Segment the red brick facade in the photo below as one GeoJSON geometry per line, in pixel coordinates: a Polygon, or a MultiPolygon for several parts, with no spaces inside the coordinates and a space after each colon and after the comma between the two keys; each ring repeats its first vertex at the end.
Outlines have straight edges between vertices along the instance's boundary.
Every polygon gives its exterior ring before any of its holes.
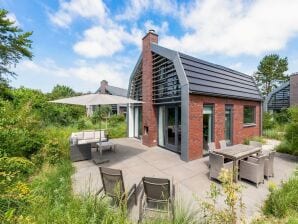
{"type": "Polygon", "coordinates": [[[158,35],[150,31],[143,39],[143,47],[142,51],[143,55],[142,62],[142,85],[143,107],[142,111],[143,118],[142,116],[143,126],[143,144],[150,147],[157,145],[157,112],[152,102],[152,79],[153,81],[152,74],[153,76],[152,69],[152,58],[153,60],[151,49],[151,42],[158,43],[158,35]],[[149,128],[148,129],[148,133],[147,131],[145,127],[149,128]]]}
{"type": "Polygon", "coordinates": [[[193,160],[202,157],[203,153],[203,104],[213,104],[214,108],[214,142],[216,143],[216,147],[219,148],[219,140],[225,139],[224,133],[225,125],[225,105],[233,105],[233,144],[238,144],[243,143],[244,139],[253,136],[260,136],[260,116],[261,104],[260,102],[241,100],[223,98],[197,95],[190,95],[189,102],[189,150],[188,148],[189,156],[189,160],[193,160]],[[256,106],[256,126],[244,127],[243,122],[243,106],[256,106]]]}
{"type": "Polygon", "coordinates": [[[291,74],[290,81],[290,106],[296,106],[294,105],[298,106],[298,74],[293,74],[292,76],[291,74]]]}

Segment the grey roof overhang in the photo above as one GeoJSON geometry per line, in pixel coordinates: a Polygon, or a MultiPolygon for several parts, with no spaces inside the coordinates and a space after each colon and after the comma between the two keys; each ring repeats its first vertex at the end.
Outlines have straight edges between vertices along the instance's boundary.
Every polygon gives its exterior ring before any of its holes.
{"type": "Polygon", "coordinates": [[[141,64],[142,60],[142,53],[141,53],[135,66],[132,72],[129,80],[129,84],[127,94],[128,99],[130,96],[131,83],[135,75],[138,68],[141,64]]]}

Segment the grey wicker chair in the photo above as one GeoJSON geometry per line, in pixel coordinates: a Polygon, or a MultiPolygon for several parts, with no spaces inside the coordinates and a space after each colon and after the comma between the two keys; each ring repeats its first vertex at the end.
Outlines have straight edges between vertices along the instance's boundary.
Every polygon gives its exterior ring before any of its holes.
{"type": "Polygon", "coordinates": [[[115,203],[117,205],[121,205],[121,203],[125,201],[129,204],[133,198],[135,206],[137,203],[137,189],[136,184],[133,185],[130,190],[126,193],[123,179],[123,175],[121,170],[114,169],[102,167],[99,167],[100,172],[103,186],[95,195],[99,195],[103,190],[105,194],[105,195],[111,197],[115,203]]]}
{"type": "Polygon", "coordinates": [[[261,147],[260,148],[262,147],[262,143],[255,141],[249,141],[249,145],[257,147],[261,147]]]}
{"type": "Polygon", "coordinates": [[[265,158],[264,167],[264,176],[268,179],[270,177],[274,177],[274,163],[275,151],[271,151],[267,157],[265,158]]]}
{"type": "Polygon", "coordinates": [[[221,150],[222,149],[223,149],[227,147],[227,143],[226,140],[220,140],[219,142],[221,150]]]}
{"type": "Polygon", "coordinates": [[[70,146],[70,157],[71,161],[76,162],[74,161],[90,160],[91,158],[91,144],[89,143],[85,144],[73,145],[70,146]]]}
{"type": "Polygon", "coordinates": [[[216,147],[214,142],[210,142],[209,144],[208,142],[208,151],[209,153],[215,151],[216,151],[216,147]]]}
{"type": "Polygon", "coordinates": [[[260,183],[264,183],[264,162],[266,157],[265,155],[261,155],[261,156],[257,158],[255,157],[248,157],[248,159],[246,160],[240,160],[240,166],[239,179],[245,179],[250,181],[256,184],[257,188],[258,187],[260,183]]]}
{"type": "Polygon", "coordinates": [[[210,153],[209,154],[209,161],[210,167],[209,178],[211,179],[213,178],[219,180],[219,176],[222,169],[227,169],[232,171],[233,173],[233,161],[225,162],[224,156],[212,152],[210,153]]]}
{"type": "Polygon", "coordinates": [[[139,224],[145,215],[145,213],[149,211],[154,212],[167,213],[169,218],[172,218],[173,221],[175,216],[174,211],[174,207],[175,187],[171,183],[169,179],[158,178],[148,177],[143,177],[142,180],[143,184],[143,188],[140,199],[139,210],[139,224]],[[143,199],[145,195],[145,200],[143,199]]]}

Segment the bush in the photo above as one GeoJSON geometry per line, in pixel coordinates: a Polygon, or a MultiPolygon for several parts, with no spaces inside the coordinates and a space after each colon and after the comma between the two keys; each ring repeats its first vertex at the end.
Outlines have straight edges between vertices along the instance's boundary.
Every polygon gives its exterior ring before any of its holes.
{"type": "Polygon", "coordinates": [[[1,158],[0,159],[0,171],[5,172],[18,172],[22,174],[27,174],[25,175],[32,173],[34,170],[34,164],[29,160],[23,157],[3,157],[1,158]]]}
{"type": "Polygon", "coordinates": [[[275,123],[274,118],[272,114],[268,112],[264,112],[263,115],[263,129],[270,129],[274,128],[276,124],[275,123]]]}
{"type": "Polygon", "coordinates": [[[274,121],[279,125],[283,125],[289,122],[290,121],[289,110],[287,109],[282,109],[281,111],[273,114],[274,121]]]}
{"type": "Polygon", "coordinates": [[[273,128],[275,129],[271,129],[263,130],[263,136],[270,139],[282,140],[284,139],[284,135],[285,133],[283,129],[282,131],[278,128],[273,128]]]}
{"type": "Polygon", "coordinates": [[[109,125],[110,126],[116,126],[120,124],[120,123],[124,123],[125,121],[125,116],[122,114],[118,115],[114,115],[110,116],[109,121],[108,119],[109,125]]]}
{"type": "Polygon", "coordinates": [[[42,124],[40,121],[39,117],[32,113],[32,109],[31,105],[27,104],[17,110],[10,102],[6,101],[0,101],[0,156],[24,156],[29,158],[31,154],[36,153],[42,146],[44,141],[44,137],[43,132],[39,131],[42,129],[42,124]]]}
{"type": "Polygon", "coordinates": [[[95,127],[95,126],[89,118],[84,116],[85,117],[82,117],[78,120],[77,125],[78,130],[90,129],[94,129],[95,127]]]}
{"type": "Polygon", "coordinates": [[[277,151],[287,153],[298,156],[298,107],[293,107],[288,109],[290,116],[291,123],[287,124],[285,130],[284,141],[277,147],[277,151]]]}
{"type": "Polygon", "coordinates": [[[251,136],[253,137],[245,138],[244,140],[244,144],[248,145],[250,141],[255,141],[259,142],[263,144],[266,142],[262,136],[251,136]]]}
{"type": "Polygon", "coordinates": [[[41,151],[42,157],[51,164],[55,164],[60,162],[64,160],[68,160],[69,158],[69,138],[72,132],[73,132],[77,129],[71,128],[65,128],[59,127],[61,128],[53,127],[49,127],[45,130],[47,134],[47,139],[45,144],[41,151]]]}
{"type": "Polygon", "coordinates": [[[275,217],[282,218],[293,213],[298,212],[298,175],[296,171],[296,174],[285,183],[282,184],[281,188],[273,190],[271,190],[271,193],[268,198],[265,202],[263,209],[264,214],[268,216],[271,215],[275,217]]]}

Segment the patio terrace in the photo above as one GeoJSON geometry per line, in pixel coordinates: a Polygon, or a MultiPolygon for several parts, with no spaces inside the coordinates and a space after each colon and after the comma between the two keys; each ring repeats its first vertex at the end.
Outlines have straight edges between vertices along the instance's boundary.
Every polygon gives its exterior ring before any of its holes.
{"type": "MultiPolygon", "coordinates": [[[[111,161],[101,165],[103,166],[122,170],[123,172],[126,189],[129,189],[134,183],[138,184],[143,176],[160,177],[168,178],[174,181],[176,189],[176,198],[183,198],[182,202],[186,205],[195,207],[198,203],[195,198],[197,197],[202,199],[206,196],[206,192],[210,190],[210,183],[213,182],[220,185],[217,181],[209,181],[208,156],[200,159],[188,162],[182,161],[179,155],[159,147],[149,148],[141,144],[140,140],[125,138],[123,139],[115,139],[111,140],[117,145],[116,153],[109,151],[103,152],[103,157],[111,161]]],[[[73,186],[74,192],[78,194],[95,193],[102,185],[98,167],[90,160],[88,161],[75,162],[74,165],[76,170],[73,176],[73,186]]],[[[265,184],[261,184],[257,189],[254,184],[244,181],[239,182],[244,186],[243,193],[243,200],[246,206],[247,217],[254,217],[258,212],[262,203],[266,198],[268,194],[268,181],[265,179],[265,184]]],[[[282,154],[276,153],[274,164],[275,177],[269,180],[278,184],[283,180],[287,180],[292,174],[297,164],[297,158],[282,154]]],[[[273,140],[268,140],[266,145],[263,146],[263,149],[273,149],[278,142],[273,140]]],[[[138,210],[136,205],[132,211],[133,220],[137,218],[138,210]]],[[[94,148],[92,154],[93,158],[99,155],[94,148]]]]}

